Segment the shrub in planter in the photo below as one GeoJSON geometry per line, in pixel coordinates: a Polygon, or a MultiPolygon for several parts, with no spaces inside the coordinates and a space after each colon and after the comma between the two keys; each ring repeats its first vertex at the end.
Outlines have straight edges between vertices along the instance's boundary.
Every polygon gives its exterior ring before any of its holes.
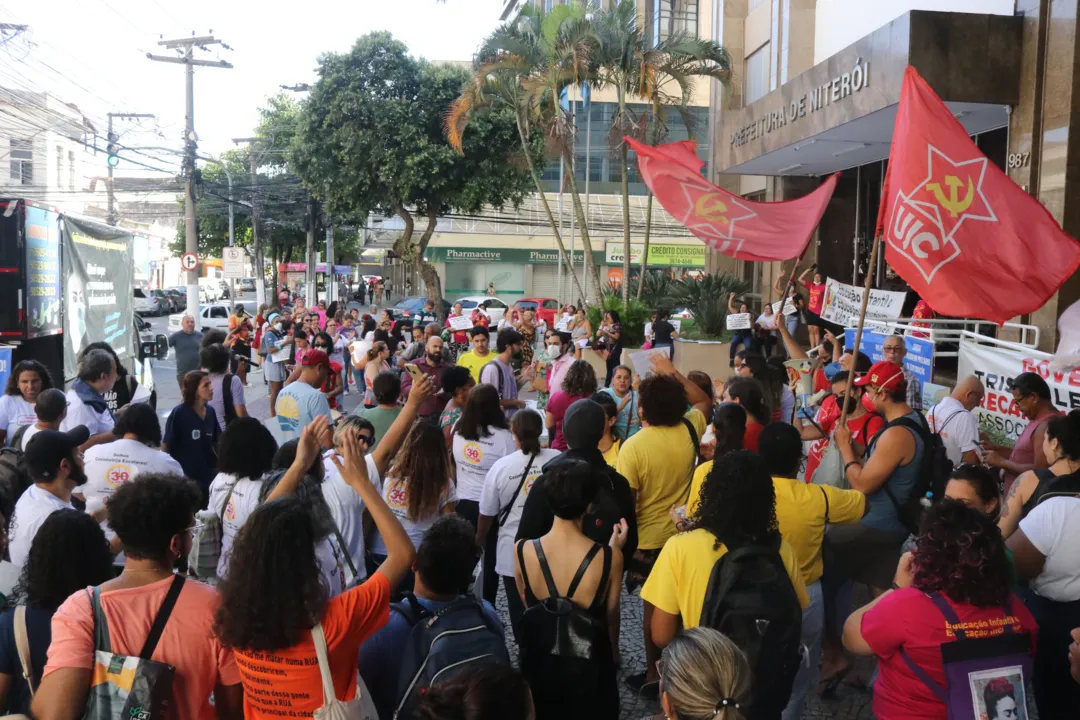
{"type": "Polygon", "coordinates": [[[741,294],[748,289],[747,283],[730,273],[704,275],[698,278],[685,278],[677,282],[673,290],[673,305],[683,306],[691,313],[702,336],[719,338],[726,329],[726,317],[728,313],[728,301],[730,293],[741,294]]]}
{"type": "Polygon", "coordinates": [[[604,305],[602,309],[594,304],[587,307],[587,315],[595,333],[602,324],[604,311],[613,310],[619,312],[622,328],[621,341],[624,348],[639,347],[644,341],[644,324],[649,321],[652,310],[644,303],[634,298],[630,298],[628,311],[625,311],[620,294],[605,294],[604,299],[604,305]]]}

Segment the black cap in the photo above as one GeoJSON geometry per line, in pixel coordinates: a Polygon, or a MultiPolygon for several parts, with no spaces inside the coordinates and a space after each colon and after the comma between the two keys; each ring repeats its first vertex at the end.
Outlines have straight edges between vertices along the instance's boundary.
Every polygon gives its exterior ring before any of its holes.
{"type": "Polygon", "coordinates": [[[80,425],[67,432],[48,430],[42,430],[33,435],[27,443],[24,454],[31,480],[53,480],[62,460],[71,458],[71,451],[87,442],[90,436],[88,429],[80,425]]]}
{"type": "Polygon", "coordinates": [[[579,399],[570,405],[565,414],[562,432],[569,448],[574,450],[598,448],[607,420],[607,414],[600,404],[590,399],[579,399]]]}

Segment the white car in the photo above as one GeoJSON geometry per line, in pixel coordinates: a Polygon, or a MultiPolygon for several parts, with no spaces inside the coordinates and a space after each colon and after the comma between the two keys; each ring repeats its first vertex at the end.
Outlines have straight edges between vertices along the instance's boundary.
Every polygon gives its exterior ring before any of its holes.
{"type": "MultiPolygon", "coordinates": [[[[230,313],[235,304],[228,302],[219,302],[206,305],[200,305],[200,320],[197,324],[200,330],[204,331],[214,328],[228,330],[230,313]]],[[[187,313],[170,314],[168,326],[170,333],[182,330],[182,319],[187,313]]],[[[254,317],[257,304],[253,301],[242,301],[237,304],[242,306],[248,316],[254,317]]]]}
{"type": "Polygon", "coordinates": [[[501,321],[509,307],[506,303],[497,298],[484,295],[478,295],[459,298],[454,302],[461,303],[463,309],[467,315],[471,315],[472,310],[479,305],[489,319],[491,327],[494,328],[501,321]]]}

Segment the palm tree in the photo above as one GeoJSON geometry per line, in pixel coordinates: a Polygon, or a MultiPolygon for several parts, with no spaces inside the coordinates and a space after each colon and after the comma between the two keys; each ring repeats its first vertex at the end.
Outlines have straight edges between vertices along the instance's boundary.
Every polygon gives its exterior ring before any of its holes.
{"type": "MultiPolygon", "coordinates": [[[[637,116],[627,106],[628,98],[644,100],[651,106],[654,123],[665,107],[674,107],[683,115],[687,128],[691,126],[687,108],[695,79],[701,77],[717,80],[726,86],[731,77],[731,59],[726,50],[716,42],[697,38],[695,33],[676,32],[654,43],[641,28],[634,0],[620,0],[617,4],[596,14],[592,20],[596,41],[593,62],[596,67],[596,85],[614,88],[618,99],[618,112],[613,116],[610,137],[617,144],[620,158],[623,220],[624,261],[622,295],[624,306],[628,305],[631,250],[628,175],[628,146],[622,138],[627,135],[644,140],[646,118],[637,116]]],[[[650,228],[652,199],[650,194],[646,220],[646,234],[650,228]]]]}
{"type": "MultiPolygon", "coordinates": [[[[448,140],[460,153],[464,132],[478,113],[506,108],[514,113],[525,160],[564,262],[569,270],[579,297],[585,297],[581,281],[574,269],[546,195],[536,163],[536,134],[540,132],[543,139],[559,146],[567,135],[566,119],[559,106],[559,92],[585,71],[582,29],[584,16],[574,5],[560,5],[547,12],[533,3],[524,7],[516,21],[500,26],[486,39],[478,53],[473,81],[466,86],[447,114],[444,123],[448,140]]],[[[591,246],[586,245],[588,261],[592,267],[591,246]]]]}

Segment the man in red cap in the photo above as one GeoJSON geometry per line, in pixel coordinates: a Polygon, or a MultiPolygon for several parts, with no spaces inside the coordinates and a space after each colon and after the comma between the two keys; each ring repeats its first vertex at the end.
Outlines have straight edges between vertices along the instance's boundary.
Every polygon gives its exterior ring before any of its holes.
{"type": "Polygon", "coordinates": [[[312,349],[304,357],[301,363],[302,368],[298,379],[288,385],[279,393],[276,403],[276,413],[281,431],[289,439],[299,436],[300,431],[320,415],[330,416],[330,408],[326,397],[321,389],[331,371],[330,359],[324,351],[312,349]]]}
{"type": "Polygon", "coordinates": [[[908,388],[902,367],[888,361],[873,364],[868,373],[854,380],[857,386],[864,387],[877,412],[885,418],[887,425],[864,449],[852,441],[850,427],[838,426],[833,434],[845,463],[845,474],[852,488],[863,492],[867,497],[868,510],[860,524],[850,531],[852,538],[841,537],[834,547],[848,577],[869,584],[877,595],[891,585],[901,553],[901,547],[910,531],[902,520],[901,509],[915,490],[922,466],[929,429],[924,418],[909,406],[906,399],[908,388]]]}

